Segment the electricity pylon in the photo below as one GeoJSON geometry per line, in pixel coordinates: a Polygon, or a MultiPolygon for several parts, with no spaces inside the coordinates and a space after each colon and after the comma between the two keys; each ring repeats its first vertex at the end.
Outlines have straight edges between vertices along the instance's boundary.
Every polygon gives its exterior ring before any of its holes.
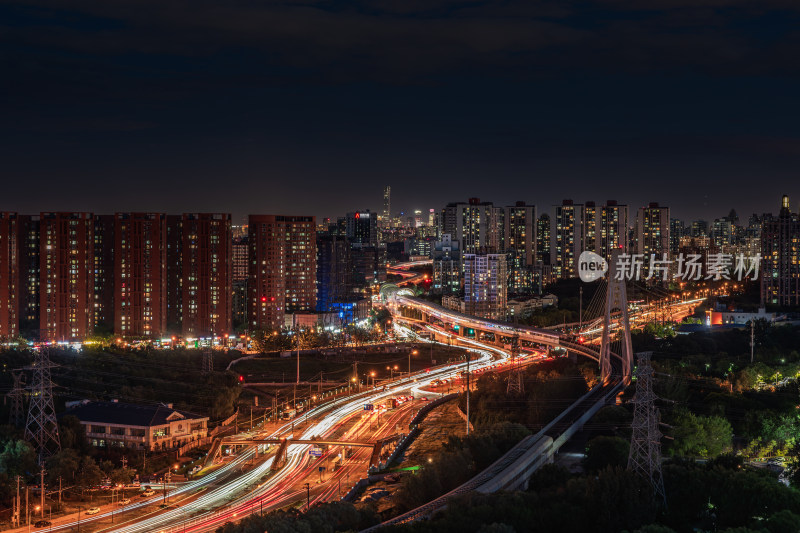
{"type": "Polygon", "coordinates": [[[19,428],[23,426],[25,422],[24,401],[25,394],[24,387],[24,374],[22,371],[16,372],[12,372],[13,384],[12,388],[6,395],[10,403],[10,409],[9,424],[15,427],[19,428]]]}
{"type": "Polygon", "coordinates": [[[638,364],[636,372],[636,392],[633,400],[634,406],[634,414],[628,464],[628,469],[638,473],[648,480],[652,488],[654,498],[666,506],[666,500],[661,467],[661,446],[660,442],[661,434],[658,428],[659,422],[659,412],[655,405],[656,396],[653,390],[653,369],[650,363],[651,352],[643,352],[638,354],[638,364]]]}
{"type": "Polygon", "coordinates": [[[51,370],[55,365],[50,362],[47,350],[43,347],[35,351],[34,362],[28,369],[32,371],[33,379],[29,388],[30,396],[28,415],[25,431],[25,439],[35,447],[40,465],[48,457],[60,451],[60,441],[53,400],[51,370]]]}

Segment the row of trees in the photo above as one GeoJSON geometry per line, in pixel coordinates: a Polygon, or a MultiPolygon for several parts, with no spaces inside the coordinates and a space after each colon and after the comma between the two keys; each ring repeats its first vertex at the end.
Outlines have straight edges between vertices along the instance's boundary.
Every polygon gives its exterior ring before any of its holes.
{"type": "Polygon", "coordinates": [[[677,531],[726,531],[732,532],[767,531],[772,533],[795,532],[800,528],[800,492],[784,486],[768,473],[743,469],[725,459],[705,465],[675,463],[664,467],[667,500],[665,509],[655,502],[648,484],[642,477],[620,468],[606,468],[589,475],[576,476],[555,465],[546,465],[534,474],[528,491],[483,495],[475,493],[451,501],[445,511],[431,520],[394,527],[386,531],[403,532],[525,533],[576,532],[604,532],[634,531],[638,533],[673,533],[677,531]]]}

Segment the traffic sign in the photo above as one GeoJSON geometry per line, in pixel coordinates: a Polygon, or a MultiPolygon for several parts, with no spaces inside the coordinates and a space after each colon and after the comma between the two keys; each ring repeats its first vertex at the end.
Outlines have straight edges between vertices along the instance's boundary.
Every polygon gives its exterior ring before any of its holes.
{"type": "Polygon", "coordinates": [[[317,447],[313,447],[309,452],[310,455],[316,457],[321,457],[323,451],[322,449],[317,447]]]}
{"type": "Polygon", "coordinates": [[[365,404],[364,406],[364,410],[366,411],[370,411],[374,410],[374,405],[372,404],[365,404]]]}

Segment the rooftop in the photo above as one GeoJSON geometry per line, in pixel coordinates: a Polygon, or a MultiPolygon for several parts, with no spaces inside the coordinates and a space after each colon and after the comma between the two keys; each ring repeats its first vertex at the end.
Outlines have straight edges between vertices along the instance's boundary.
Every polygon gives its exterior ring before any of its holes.
{"type": "Polygon", "coordinates": [[[106,402],[87,402],[69,409],[65,414],[75,416],[82,421],[123,425],[148,427],[166,425],[171,421],[178,420],[204,419],[208,417],[186,411],[174,409],[170,406],[162,405],[153,406],[124,403],[114,401],[106,402]]]}

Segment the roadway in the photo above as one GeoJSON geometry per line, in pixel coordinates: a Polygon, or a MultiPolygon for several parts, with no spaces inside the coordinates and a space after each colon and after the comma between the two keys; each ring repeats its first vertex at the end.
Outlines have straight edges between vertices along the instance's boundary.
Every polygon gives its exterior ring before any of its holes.
{"type": "MultiPolygon", "coordinates": [[[[169,493],[171,505],[163,510],[155,506],[161,497],[152,497],[145,501],[133,496],[131,505],[113,512],[116,524],[110,524],[112,512],[80,517],[80,525],[85,531],[122,532],[128,533],[156,531],[212,531],[224,523],[237,520],[254,512],[264,512],[302,502],[306,494],[304,487],[309,482],[312,501],[327,501],[336,499],[350,488],[349,483],[365,475],[371,449],[354,449],[353,456],[332,474],[327,467],[320,484],[319,464],[328,464],[335,456],[336,447],[330,449],[315,461],[309,454],[311,444],[293,444],[288,447],[286,465],[277,472],[270,474],[272,456],[263,456],[256,461],[253,449],[243,452],[224,465],[199,479],[184,483],[169,493]],[[131,511],[144,512],[144,516],[128,519],[131,511]]],[[[364,415],[364,403],[378,404],[391,397],[411,393],[417,398],[434,395],[426,391],[433,380],[454,379],[466,366],[467,362],[457,362],[401,377],[376,389],[325,403],[313,408],[305,416],[310,421],[303,426],[294,426],[298,439],[336,438],[340,440],[374,440],[394,434],[418,405],[405,405],[393,413],[364,415]]],[[[470,363],[471,369],[477,370],[491,365],[496,357],[505,355],[502,350],[465,338],[465,344],[474,346],[477,355],[470,363]]],[[[292,423],[287,423],[272,432],[254,431],[238,435],[243,438],[279,438],[294,437],[292,423]]],[[[57,522],[47,530],[58,531],[75,530],[79,520],[67,518],[57,522]]]]}

